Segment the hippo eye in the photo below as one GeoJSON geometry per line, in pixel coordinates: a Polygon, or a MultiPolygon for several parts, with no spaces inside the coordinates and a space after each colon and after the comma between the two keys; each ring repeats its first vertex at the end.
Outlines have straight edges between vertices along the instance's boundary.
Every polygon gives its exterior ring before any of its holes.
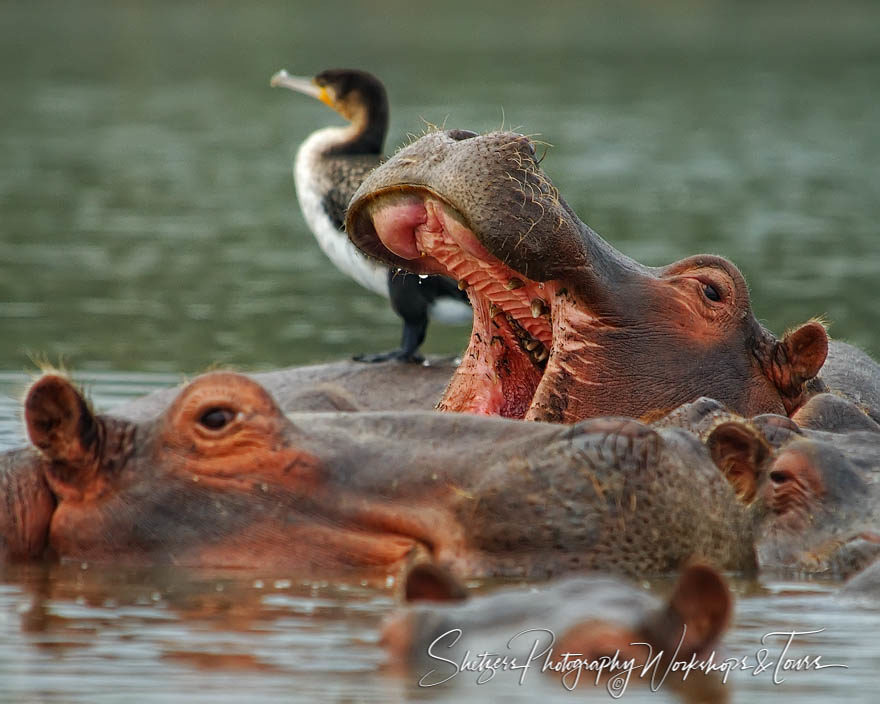
{"type": "Polygon", "coordinates": [[[707,299],[717,302],[721,302],[721,296],[715,287],[709,284],[703,284],[703,292],[707,299]]]}
{"type": "Polygon", "coordinates": [[[769,479],[775,484],[781,484],[789,480],[789,476],[786,472],[778,471],[772,471],[769,475],[769,479]]]}
{"type": "Polygon", "coordinates": [[[203,426],[211,430],[219,430],[225,426],[234,419],[235,413],[230,409],[222,407],[212,407],[206,411],[199,417],[198,422],[203,426]]]}

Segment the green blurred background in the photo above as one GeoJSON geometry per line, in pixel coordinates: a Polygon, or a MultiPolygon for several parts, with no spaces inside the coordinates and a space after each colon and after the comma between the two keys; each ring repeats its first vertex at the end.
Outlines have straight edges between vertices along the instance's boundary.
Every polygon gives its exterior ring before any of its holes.
{"type": "MultiPolygon", "coordinates": [[[[622,250],[648,264],[662,264],[698,252],[720,253],[736,261],[750,281],[756,314],[777,332],[814,315],[826,315],[833,334],[880,353],[880,308],[876,291],[880,262],[880,3],[567,2],[538,3],[286,2],[84,2],[6,2],[0,11],[0,369],[24,370],[34,354],[83,370],[194,372],[216,363],[262,369],[387,349],[396,344],[400,327],[385,301],[358,288],[325,260],[305,226],[295,201],[289,162],[296,147],[312,130],[341,120],[318,101],[267,86],[270,76],[281,67],[302,75],[337,66],[369,68],[386,82],[393,107],[389,151],[428,122],[484,131],[506,125],[553,143],[543,166],[582,219],[622,250]]],[[[452,354],[464,348],[469,328],[434,326],[426,350],[452,354]]]]}

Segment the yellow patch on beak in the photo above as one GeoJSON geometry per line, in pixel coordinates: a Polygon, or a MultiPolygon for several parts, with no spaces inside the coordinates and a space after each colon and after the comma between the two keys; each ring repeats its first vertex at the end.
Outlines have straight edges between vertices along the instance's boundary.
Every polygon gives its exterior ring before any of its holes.
{"type": "Polygon", "coordinates": [[[327,91],[326,87],[320,87],[320,91],[317,97],[322,102],[336,110],[335,101],[332,95],[327,91]]]}

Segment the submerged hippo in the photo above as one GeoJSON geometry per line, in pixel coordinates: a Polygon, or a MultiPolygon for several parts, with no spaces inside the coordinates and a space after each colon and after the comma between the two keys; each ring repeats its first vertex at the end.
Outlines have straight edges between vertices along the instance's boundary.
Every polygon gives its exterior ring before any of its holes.
{"type": "Polygon", "coordinates": [[[869,409],[855,402],[846,396],[829,393],[821,393],[813,397],[792,416],[792,420],[802,429],[821,431],[832,433],[847,433],[857,431],[871,431],[880,433],[880,424],[869,413],[869,409]]]}
{"type": "MultiPolygon", "coordinates": [[[[757,549],[762,567],[794,567],[812,572],[828,571],[843,576],[849,575],[880,554],[880,432],[859,430],[844,434],[802,432],[772,451],[757,474],[745,471],[745,487],[753,486],[757,498],[767,511],[760,533],[757,549]]],[[[781,442],[779,425],[772,427],[776,445],[781,442]]],[[[756,419],[759,428],[764,427],[760,419],[756,419]]]]}
{"type": "Polygon", "coordinates": [[[870,598],[875,604],[880,598],[880,559],[877,559],[849,580],[840,591],[838,594],[849,597],[855,597],[870,598]]]}
{"type": "Polygon", "coordinates": [[[822,378],[826,387],[856,404],[876,422],[880,424],[880,365],[865,352],[849,344],[835,340],[830,342],[828,358],[821,371],[822,378]]]}
{"type": "MultiPolygon", "coordinates": [[[[773,414],[763,414],[753,417],[752,421],[759,426],[771,445],[779,447],[789,441],[794,433],[854,447],[853,438],[841,437],[852,433],[864,431],[880,433],[880,425],[869,416],[862,407],[844,397],[824,391],[815,395],[790,417],[773,414]]],[[[710,430],[720,420],[735,416],[742,419],[723,404],[713,399],[702,397],[692,402],[685,404],[653,421],[656,427],[680,427],[701,435],[710,430]]]]}
{"type": "MultiPolygon", "coordinates": [[[[732,598],[724,579],[711,568],[695,564],[684,569],[666,602],[613,576],[590,575],[566,578],[541,586],[509,588],[467,599],[467,590],[451,576],[428,564],[414,567],[405,581],[406,598],[412,605],[389,618],[382,639],[395,665],[406,664],[416,673],[421,686],[451,687],[456,677],[471,686],[480,672],[467,671],[463,665],[479,665],[482,653],[491,653],[499,658],[516,659],[519,669],[498,670],[493,678],[509,677],[516,684],[524,674],[523,666],[529,664],[532,671],[522,680],[538,677],[539,671],[556,678],[566,687],[603,685],[620,694],[622,680],[634,685],[640,680],[657,683],[674,661],[706,658],[728,626],[732,610],[732,598]],[[647,663],[660,654],[653,666],[647,663]]],[[[680,674],[670,676],[668,685],[682,684],[680,674]]],[[[481,681],[486,682],[492,672],[484,672],[481,681]]],[[[702,679],[696,670],[693,679],[702,679]]]]}
{"type": "Polygon", "coordinates": [[[700,399],[681,408],[655,423],[655,427],[685,427],[704,439],[716,465],[722,470],[757,520],[757,553],[761,568],[794,568],[811,572],[831,572],[841,577],[852,573],[880,555],[880,430],[870,427],[875,424],[852,403],[827,393],[813,397],[800,414],[807,421],[823,420],[848,432],[832,432],[802,428],[791,418],[766,414],[746,421],[711,399],[700,399]],[[714,443],[719,429],[725,429],[723,446],[714,443]],[[730,438],[738,433],[738,443],[730,438]]]}
{"type": "Polygon", "coordinates": [[[636,575],[667,572],[696,556],[724,569],[749,570],[755,566],[750,519],[696,437],[676,429],[658,431],[627,419],[597,419],[573,427],[428,412],[283,414],[264,388],[240,374],[215,372],[196,379],[155,419],[138,422],[93,413],[79,391],[63,376],[48,374],[33,384],[24,402],[27,430],[34,447],[2,455],[0,526],[5,557],[26,559],[48,554],[89,561],[206,566],[265,566],[333,571],[344,569],[390,573],[412,562],[432,560],[463,576],[540,576],[582,568],[608,569],[636,575]]]}
{"type": "Polygon", "coordinates": [[[347,211],[346,229],[353,242],[370,256],[420,274],[442,273],[457,279],[467,291],[474,309],[474,326],[468,350],[440,405],[442,409],[566,423],[601,415],[642,416],[677,407],[700,396],[712,396],[746,417],[765,412],[792,414],[809,396],[808,384],[825,362],[828,342],[823,325],[810,321],[778,340],[754,318],[745,281],[736,266],[719,256],[699,255],[659,268],[646,267],[620,253],[578,219],[539,167],[531,141],[522,135],[502,132],[479,135],[461,130],[431,132],[403,149],[368,176],[357,191],[347,211]]]}

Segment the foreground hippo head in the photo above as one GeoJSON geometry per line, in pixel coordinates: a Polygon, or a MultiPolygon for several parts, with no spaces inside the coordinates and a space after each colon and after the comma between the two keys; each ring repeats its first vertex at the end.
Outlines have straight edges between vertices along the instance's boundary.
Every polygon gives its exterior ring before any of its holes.
{"type": "Polygon", "coordinates": [[[700,396],[711,396],[745,416],[768,412],[791,414],[808,395],[806,384],[821,368],[827,352],[827,336],[820,323],[810,322],[778,340],[756,321],[751,309],[747,286],[737,267],[719,256],[699,255],[659,268],[646,267],[621,254],[578,219],[539,168],[532,143],[522,135],[499,132],[482,135],[454,130],[432,132],[402,150],[366,177],[349,206],[345,227],[352,241],[367,254],[419,274],[441,273],[458,279],[468,292],[474,309],[474,328],[464,360],[439,406],[444,409],[566,423],[600,415],[644,416],[659,409],[668,410],[700,396]]]}
{"type": "Polygon", "coordinates": [[[725,569],[751,570],[755,564],[750,520],[697,438],[678,430],[657,431],[627,419],[597,419],[571,427],[455,414],[419,413],[328,413],[283,415],[265,390],[246,376],[219,372],[201,376],[182,389],[163,415],[139,422],[94,413],[74,386],[62,376],[47,375],[33,385],[24,404],[27,429],[34,448],[7,454],[3,459],[0,523],[9,552],[24,556],[46,553],[80,560],[142,564],[165,563],[200,566],[258,566],[393,573],[413,562],[431,560],[463,576],[540,576],[582,568],[606,569],[638,575],[667,572],[696,556],[725,569]]]}
{"type": "MultiPolygon", "coordinates": [[[[615,577],[595,575],[571,577],[538,587],[510,588],[467,599],[467,590],[451,576],[428,564],[415,567],[406,577],[405,592],[411,606],[391,616],[383,630],[383,641],[394,664],[405,664],[417,672],[421,686],[450,685],[456,670],[452,663],[480,659],[478,654],[486,652],[517,659],[519,665],[530,661],[536,671],[547,662],[563,662],[565,652],[585,663],[582,669],[562,671],[547,668],[545,672],[560,680],[564,686],[607,684],[608,677],[621,676],[621,669],[611,669],[610,662],[616,653],[619,664],[631,659],[635,667],[643,666],[653,654],[664,653],[656,664],[662,672],[675,660],[705,657],[726,629],[732,610],[732,599],[724,579],[713,569],[700,565],[686,566],[666,602],[615,577]],[[597,665],[605,660],[605,677],[597,678],[597,665]]],[[[462,672],[458,679],[467,678],[465,685],[472,685],[477,673],[462,672]]],[[[631,679],[634,685],[642,672],[636,668],[631,679]]],[[[516,679],[523,670],[512,670],[508,675],[516,679]]],[[[650,681],[651,672],[646,672],[645,681],[650,681]]]]}

